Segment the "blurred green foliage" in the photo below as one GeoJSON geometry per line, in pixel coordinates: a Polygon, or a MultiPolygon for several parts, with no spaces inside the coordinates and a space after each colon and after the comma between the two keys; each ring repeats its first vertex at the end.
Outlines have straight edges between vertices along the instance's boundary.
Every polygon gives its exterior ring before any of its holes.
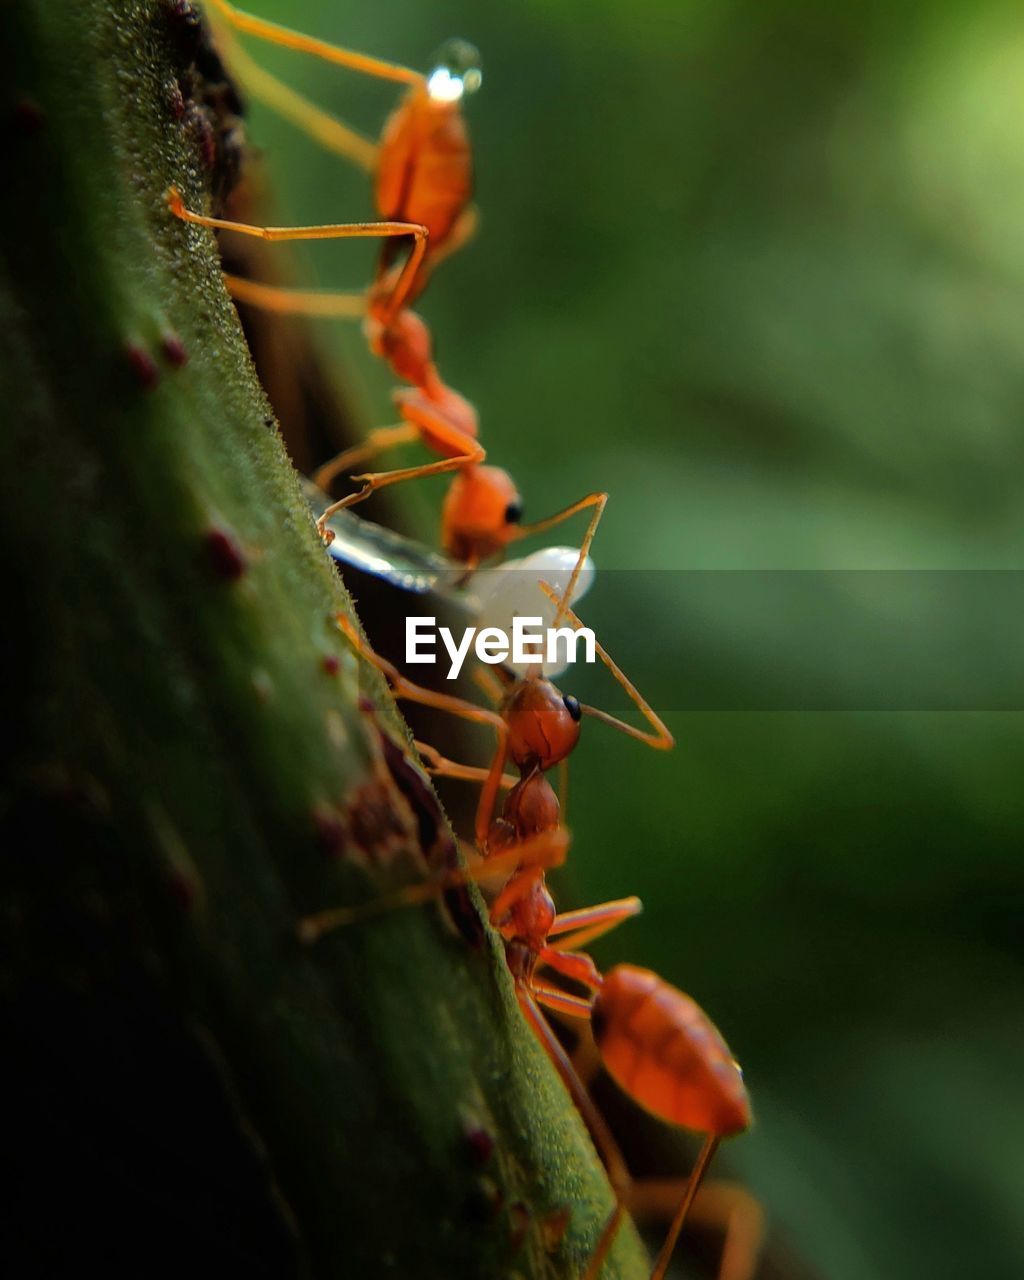
{"type": "MultiPolygon", "coordinates": [[[[361,49],[424,67],[444,37],[464,34],[484,50],[485,87],[469,105],[483,221],[477,240],[440,272],[423,300],[446,378],[478,404],[490,456],[513,470],[535,518],[596,487],[613,492],[596,551],[602,568],[1018,568],[1024,539],[1024,134],[1024,13],[1013,3],[822,4],[647,0],[499,5],[381,0],[372,5],[250,0],[253,10],[361,49]]],[[[746,1066],[760,1125],[728,1153],[794,1249],[820,1274],[842,1280],[1024,1275],[1024,1029],[1021,970],[1024,727],[1019,713],[711,713],[669,715],[680,746],[664,758],[593,728],[574,763],[570,818],[577,844],[562,890],[580,902],[639,892],[647,914],[605,944],[600,956],[652,964],[713,1011],[746,1066]]],[[[701,624],[686,611],[685,575],[619,575],[602,580],[584,611],[640,685],[684,672],[701,624]]],[[[263,149],[279,217],[302,222],[364,217],[371,211],[366,181],[254,106],[251,136],[263,149]]],[[[263,62],[372,135],[394,98],[390,88],[260,47],[263,62]]],[[[367,423],[390,420],[387,373],[367,358],[355,326],[323,327],[324,346],[343,357],[367,423]]],[[[371,275],[372,245],[311,248],[304,257],[321,284],[361,286],[371,275]]],[[[739,616],[731,633],[704,637],[743,661],[759,637],[739,616]]],[[[421,484],[402,496],[431,537],[437,493],[421,484]]]]}

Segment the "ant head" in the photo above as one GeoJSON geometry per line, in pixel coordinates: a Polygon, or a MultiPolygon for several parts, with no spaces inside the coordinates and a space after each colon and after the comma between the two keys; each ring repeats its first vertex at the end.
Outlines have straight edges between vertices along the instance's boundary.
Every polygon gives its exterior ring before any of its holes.
{"type": "Polygon", "coordinates": [[[522,501],[514,483],[506,471],[493,466],[476,466],[460,472],[456,475],[445,498],[442,510],[442,536],[444,548],[453,558],[465,563],[476,563],[504,549],[516,536],[522,515],[522,501]]]}
{"type": "Polygon", "coordinates": [[[502,819],[513,827],[519,839],[524,839],[557,826],[559,821],[560,805],[553,788],[538,766],[523,775],[507,795],[503,806],[502,819]]]}
{"type": "Polygon", "coordinates": [[[579,702],[570,695],[563,695],[549,680],[540,678],[518,681],[504,702],[503,711],[508,727],[509,754],[520,769],[548,770],[569,756],[579,740],[581,710],[579,702]]]}
{"type": "Polygon", "coordinates": [[[467,41],[456,38],[446,42],[436,55],[434,65],[427,78],[427,93],[431,101],[439,105],[456,104],[465,96],[477,92],[482,82],[481,56],[476,47],[467,41]]]}
{"type": "Polygon", "coordinates": [[[386,360],[398,378],[415,386],[423,386],[428,382],[432,369],[432,340],[428,326],[415,312],[404,308],[386,325],[381,318],[386,312],[391,291],[382,296],[378,290],[371,294],[368,305],[365,329],[369,345],[373,354],[386,360]]]}

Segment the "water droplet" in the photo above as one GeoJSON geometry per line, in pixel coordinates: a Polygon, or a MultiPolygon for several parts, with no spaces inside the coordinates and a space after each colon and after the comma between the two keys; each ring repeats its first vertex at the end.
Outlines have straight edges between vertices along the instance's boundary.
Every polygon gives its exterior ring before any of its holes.
{"type": "Polygon", "coordinates": [[[453,39],[444,44],[435,59],[435,64],[428,77],[427,86],[430,97],[435,101],[453,103],[458,101],[465,95],[474,93],[482,84],[482,71],[479,51],[470,43],[461,39],[453,39]]]}

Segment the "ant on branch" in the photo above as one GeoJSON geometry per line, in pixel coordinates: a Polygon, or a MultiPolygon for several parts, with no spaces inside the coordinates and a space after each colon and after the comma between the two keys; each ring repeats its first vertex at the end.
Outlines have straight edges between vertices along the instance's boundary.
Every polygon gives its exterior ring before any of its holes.
{"type": "Polygon", "coordinates": [[[584,553],[591,543],[607,501],[606,493],[592,493],[537,523],[522,525],[523,503],[512,478],[501,468],[486,465],[474,407],[443,381],[434,361],[428,325],[407,305],[421,292],[434,267],[470,239],[477,219],[472,208],[472,155],[461,107],[462,97],[478,88],[482,79],[477,52],[462,40],[449,43],[430,75],[360,54],[246,13],[224,0],[208,0],[226,27],[372,76],[408,85],[407,93],[387,123],[377,147],[258,67],[231,38],[231,57],[254,92],[321,143],[375,173],[375,198],[380,221],[287,228],[254,226],[210,217],[188,210],[177,188],[168,192],[168,207],[182,220],[213,229],[233,231],[271,241],[379,237],[386,241],[368,296],[289,290],[227,276],[228,291],[238,300],[278,313],[336,316],[365,314],[369,345],[408,386],[394,395],[402,422],[374,430],[364,443],[342,453],[315,473],[315,482],[324,487],[337,475],[391,447],[416,440],[441,457],[436,461],[389,471],[354,475],[362,487],[327,507],[317,522],[325,543],[332,539],[326,522],[338,511],[359,503],[381,488],[416,478],[455,473],[442,507],[442,545],[469,572],[523,537],[546,531],[582,510],[593,511],[583,541],[584,553]],[[398,246],[412,241],[405,261],[395,263],[398,246]]]}
{"type": "MultiPolygon", "coordinates": [[[[323,910],[300,921],[300,939],[311,944],[331,930],[391,909],[428,901],[456,885],[477,881],[491,890],[490,922],[501,934],[520,1009],[559,1073],[603,1157],[617,1202],[591,1255],[583,1280],[596,1280],[621,1224],[627,1198],[637,1192],[615,1139],[541,1010],[589,1020],[603,1064],[628,1095],[664,1122],[707,1135],[688,1179],[666,1190],[679,1198],[669,1231],[651,1274],[652,1280],[663,1280],[677,1240],[720,1139],[749,1128],[750,1108],[741,1073],[719,1033],[698,1005],[652,972],[623,963],[603,975],[581,948],[641,911],[639,899],[630,897],[559,915],[546,883],[545,872],[565,862],[571,837],[561,822],[559,802],[544,772],[556,755],[564,759],[578,735],[580,705],[567,697],[560,702],[576,732],[566,735],[563,715],[549,698],[542,707],[505,705],[500,715],[412,684],[370,650],[344,617],[337,624],[359,653],[386,676],[396,696],[495,726],[500,745],[490,769],[452,766],[427,749],[434,771],[483,784],[475,834],[480,861],[365,904],[323,910]],[[520,770],[496,818],[493,814],[497,792],[504,782],[506,747],[520,770]],[[574,994],[558,985],[560,979],[584,988],[587,995],[574,994]],[[551,744],[546,754],[535,750],[540,737],[551,744]]],[[[731,1280],[749,1275],[749,1256],[726,1240],[731,1280]]],[[[515,682],[534,687],[536,679],[515,682]]]]}
{"type": "MultiPolygon", "coordinates": [[[[343,615],[336,622],[359,655],[386,676],[394,697],[450,713],[467,721],[492,726],[496,736],[496,750],[483,780],[475,823],[475,839],[481,851],[487,850],[491,824],[507,758],[511,758],[523,779],[535,770],[542,774],[566,761],[579,741],[582,716],[595,719],[658,750],[670,749],[675,741],[667,726],[597,640],[594,647],[601,660],[651,727],[644,730],[589,704],[581,704],[573,695],[563,695],[538,665],[531,665],[523,676],[507,674],[498,712],[456,697],[432,691],[407,679],[396,667],[375,653],[343,615]]],[[[567,603],[584,564],[583,551],[561,597],[547,582],[537,584],[556,608],[556,621],[563,615],[577,630],[583,624],[567,603]]],[[[434,759],[430,770],[441,776],[465,777],[468,766],[451,766],[451,762],[434,759]]]]}

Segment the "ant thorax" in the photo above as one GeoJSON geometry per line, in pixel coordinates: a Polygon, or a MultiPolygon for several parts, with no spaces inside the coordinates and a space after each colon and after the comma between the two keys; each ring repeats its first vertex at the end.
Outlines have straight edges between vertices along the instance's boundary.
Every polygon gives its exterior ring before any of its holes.
{"type": "MultiPolygon", "coordinates": [[[[538,618],[541,628],[547,630],[554,625],[557,607],[540,588],[544,582],[561,595],[567,587],[579,558],[579,552],[576,548],[556,546],[540,550],[520,559],[509,560],[496,567],[478,571],[473,584],[478,604],[478,623],[480,627],[496,627],[510,635],[514,617],[538,618]]],[[[519,675],[555,677],[567,670],[567,661],[547,662],[539,659],[523,664],[507,664],[519,675]]],[[[588,555],[584,561],[569,604],[575,604],[591,586],[595,573],[594,563],[588,555]]]]}
{"type": "Polygon", "coordinates": [[[532,977],[540,952],[544,948],[556,914],[554,903],[544,881],[540,880],[530,887],[528,892],[511,907],[505,919],[496,923],[506,945],[506,958],[514,977],[528,980],[532,977]]]}

